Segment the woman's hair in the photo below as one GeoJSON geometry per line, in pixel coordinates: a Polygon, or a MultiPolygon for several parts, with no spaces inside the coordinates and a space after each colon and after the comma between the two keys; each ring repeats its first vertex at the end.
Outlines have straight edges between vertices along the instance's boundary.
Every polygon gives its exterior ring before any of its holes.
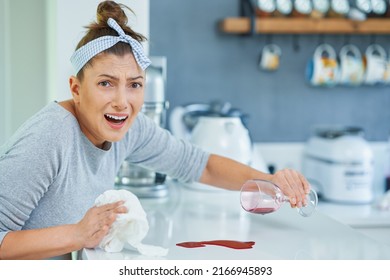
{"type": "MultiPolygon", "coordinates": [[[[108,18],[113,18],[125,32],[128,35],[139,42],[145,41],[146,39],[143,35],[136,32],[127,26],[128,19],[125,13],[125,9],[129,10],[133,14],[135,13],[128,7],[122,4],[111,1],[103,1],[98,5],[97,10],[97,17],[96,22],[93,22],[86,26],[87,30],[85,36],[81,39],[76,48],[76,50],[83,46],[91,41],[103,36],[118,36],[118,33],[107,24],[108,18]]],[[[128,53],[132,52],[131,46],[127,43],[119,42],[112,47],[102,52],[104,53],[108,53],[117,55],[122,56],[128,53]]],[[[77,77],[82,81],[85,67],[91,66],[93,62],[93,58],[88,62],[87,62],[83,68],[78,72],[77,77]]]]}

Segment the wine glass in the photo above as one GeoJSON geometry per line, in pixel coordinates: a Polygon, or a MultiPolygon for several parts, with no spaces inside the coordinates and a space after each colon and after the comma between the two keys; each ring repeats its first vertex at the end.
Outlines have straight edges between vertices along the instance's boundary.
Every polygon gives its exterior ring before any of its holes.
{"type": "MultiPolygon", "coordinates": [[[[279,187],[273,183],[269,181],[257,179],[246,181],[242,187],[240,193],[240,200],[242,208],[246,211],[251,213],[262,214],[266,214],[271,213],[276,211],[280,208],[282,204],[289,201],[289,197],[284,195],[279,187]]],[[[312,188],[306,196],[306,200],[301,208],[298,208],[298,212],[301,216],[305,217],[309,217],[315,210],[318,203],[318,198],[316,193],[312,188]]]]}

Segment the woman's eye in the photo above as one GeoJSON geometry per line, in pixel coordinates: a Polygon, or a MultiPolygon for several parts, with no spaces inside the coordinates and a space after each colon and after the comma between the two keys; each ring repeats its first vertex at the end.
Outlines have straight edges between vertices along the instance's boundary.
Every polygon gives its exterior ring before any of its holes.
{"type": "Polygon", "coordinates": [[[109,87],[111,85],[110,82],[106,81],[101,81],[103,82],[99,82],[99,86],[100,85],[104,87],[109,87]]]}
{"type": "Polygon", "coordinates": [[[142,84],[138,83],[132,83],[131,86],[133,88],[138,88],[142,87],[142,84]]]}

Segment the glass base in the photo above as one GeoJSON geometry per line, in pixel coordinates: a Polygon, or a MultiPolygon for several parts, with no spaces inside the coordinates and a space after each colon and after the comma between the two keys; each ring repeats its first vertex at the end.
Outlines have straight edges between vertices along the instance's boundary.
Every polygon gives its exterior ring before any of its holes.
{"type": "Polygon", "coordinates": [[[301,216],[306,217],[308,217],[312,215],[316,208],[318,203],[318,197],[316,192],[312,189],[307,196],[307,205],[300,208],[298,208],[298,212],[301,216]]]}

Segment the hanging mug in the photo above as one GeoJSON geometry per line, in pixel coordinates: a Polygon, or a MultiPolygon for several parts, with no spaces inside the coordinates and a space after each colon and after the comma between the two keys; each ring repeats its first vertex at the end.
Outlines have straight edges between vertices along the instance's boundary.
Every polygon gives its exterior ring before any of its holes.
{"type": "Polygon", "coordinates": [[[384,82],[384,78],[385,74],[387,61],[386,57],[386,53],[384,49],[380,45],[376,44],[371,44],[367,49],[363,60],[365,67],[365,71],[364,84],[371,85],[380,84],[384,82]]]}
{"type": "Polygon", "coordinates": [[[339,72],[337,60],[336,53],[334,49],[331,45],[327,44],[320,44],[316,49],[314,53],[313,57],[309,62],[306,69],[306,77],[310,84],[316,86],[333,86],[337,84],[339,72]]]}
{"type": "Polygon", "coordinates": [[[360,85],[363,81],[364,75],[364,68],[361,54],[358,48],[351,44],[343,46],[339,53],[340,69],[340,76],[339,83],[343,85],[347,85],[356,86],[360,85]]]}
{"type": "Polygon", "coordinates": [[[281,49],[278,45],[274,44],[269,44],[265,46],[264,46],[262,50],[259,65],[260,68],[267,71],[274,71],[278,69],[279,68],[281,53],[281,49]]]}

